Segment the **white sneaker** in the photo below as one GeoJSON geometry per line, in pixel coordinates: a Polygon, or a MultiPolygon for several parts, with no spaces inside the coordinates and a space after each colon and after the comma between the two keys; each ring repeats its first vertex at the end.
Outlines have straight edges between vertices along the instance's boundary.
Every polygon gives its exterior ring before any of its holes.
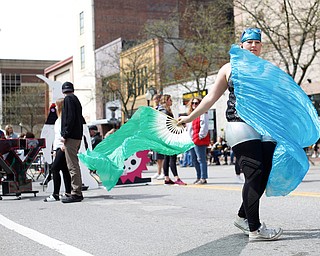
{"type": "Polygon", "coordinates": [[[244,234],[249,235],[250,230],[249,229],[248,220],[244,218],[240,218],[242,217],[237,216],[235,222],[234,220],[234,225],[241,230],[244,234]]]}
{"type": "Polygon", "coordinates": [[[156,173],[156,174],[152,176],[152,179],[157,179],[160,175],[156,173]]]}
{"type": "Polygon", "coordinates": [[[165,177],[164,174],[162,174],[158,176],[157,179],[158,180],[164,180],[165,177]]]}
{"type": "Polygon", "coordinates": [[[249,240],[250,242],[257,241],[269,241],[276,240],[280,237],[283,232],[284,231],[280,228],[272,229],[268,229],[265,224],[266,223],[262,223],[262,224],[258,230],[253,232],[249,232],[249,240]]]}
{"type": "Polygon", "coordinates": [[[59,201],[59,197],[57,200],[53,195],[51,195],[43,200],[45,201],[43,202],[52,202],[59,201]]]}
{"type": "Polygon", "coordinates": [[[244,183],[244,181],[240,175],[236,175],[236,182],[242,184],[244,183]]]}

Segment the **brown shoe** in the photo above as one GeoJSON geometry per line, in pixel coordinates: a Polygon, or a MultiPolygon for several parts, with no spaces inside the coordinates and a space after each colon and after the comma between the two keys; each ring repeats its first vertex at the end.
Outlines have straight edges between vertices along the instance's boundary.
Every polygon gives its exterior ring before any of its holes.
{"type": "Polygon", "coordinates": [[[62,203],[68,203],[81,202],[83,200],[83,196],[81,195],[82,196],[76,195],[71,195],[70,197],[66,197],[61,200],[62,203]]]}
{"type": "Polygon", "coordinates": [[[207,183],[206,179],[201,179],[195,184],[200,185],[207,184],[207,183]]]}

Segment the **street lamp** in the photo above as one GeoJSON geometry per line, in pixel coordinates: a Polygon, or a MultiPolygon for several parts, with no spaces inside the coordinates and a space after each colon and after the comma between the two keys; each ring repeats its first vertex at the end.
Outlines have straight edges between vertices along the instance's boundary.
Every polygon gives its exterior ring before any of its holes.
{"type": "Polygon", "coordinates": [[[108,109],[112,112],[111,117],[109,121],[113,126],[113,128],[117,128],[116,127],[118,123],[118,120],[115,116],[115,111],[119,108],[116,106],[109,106],[108,109]]]}
{"type": "Polygon", "coordinates": [[[152,99],[152,95],[148,89],[145,95],[145,97],[147,101],[147,105],[150,106],[150,100],[152,99]]]}

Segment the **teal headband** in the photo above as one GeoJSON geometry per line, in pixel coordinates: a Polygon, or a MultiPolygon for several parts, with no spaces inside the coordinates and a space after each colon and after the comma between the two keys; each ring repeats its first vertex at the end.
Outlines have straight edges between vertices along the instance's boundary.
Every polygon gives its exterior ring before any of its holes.
{"type": "Polygon", "coordinates": [[[247,28],[249,29],[245,29],[242,34],[240,38],[241,43],[242,43],[248,40],[257,40],[261,41],[261,30],[257,28],[247,28]]]}

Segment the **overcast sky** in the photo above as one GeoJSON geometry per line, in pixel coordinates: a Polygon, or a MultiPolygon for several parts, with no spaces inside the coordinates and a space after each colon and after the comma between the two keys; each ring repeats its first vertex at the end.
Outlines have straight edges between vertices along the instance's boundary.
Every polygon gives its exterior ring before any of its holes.
{"type": "Polygon", "coordinates": [[[63,60],[73,55],[72,46],[74,42],[74,32],[75,28],[73,24],[77,21],[72,16],[72,9],[73,5],[76,0],[0,0],[0,59],[24,59],[47,60],[63,60]]]}

